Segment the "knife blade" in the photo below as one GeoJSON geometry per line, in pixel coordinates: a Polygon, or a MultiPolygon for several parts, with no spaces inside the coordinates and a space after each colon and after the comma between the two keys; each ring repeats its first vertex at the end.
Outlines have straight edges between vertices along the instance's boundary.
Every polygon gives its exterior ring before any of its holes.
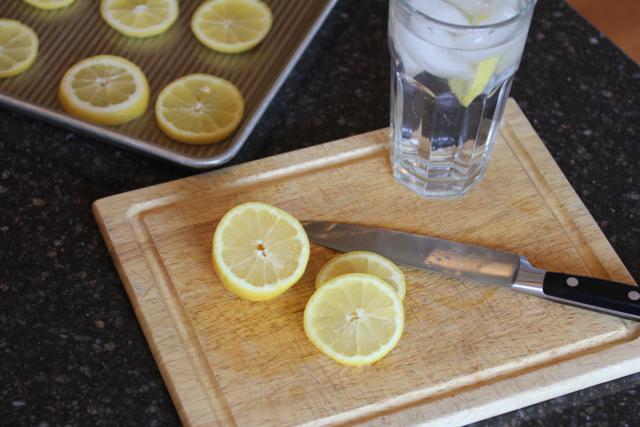
{"type": "Polygon", "coordinates": [[[502,286],[516,291],[543,298],[633,320],[640,320],[640,293],[637,287],[597,278],[548,271],[532,266],[526,258],[516,254],[483,247],[397,231],[359,225],[320,221],[302,221],[303,225],[310,240],[316,244],[343,252],[365,250],[380,254],[397,263],[428,270],[448,276],[478,283],[502,286]]]}

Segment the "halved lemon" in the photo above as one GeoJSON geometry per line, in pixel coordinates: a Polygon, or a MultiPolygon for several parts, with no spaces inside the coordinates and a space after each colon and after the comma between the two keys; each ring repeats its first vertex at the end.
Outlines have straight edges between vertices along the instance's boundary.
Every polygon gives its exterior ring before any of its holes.
{"type": "Polygon", "coordinates": [[[103,18],[108,25],[127,36],[141,38],[153,36],[163,33],[176,21],[179,13],[178,0],[102,0],[100,12],[103,18]]]}
{"type": "Polygon", "coordinates": [[[404,311],[402,303],[396,291],[382,280],[374,276],[358,273],[353,273],[334,278],[316,290],[307,303],[304,313],[304,327],[307,337],[321,352],[340,363],[356,366],[366,365],[376,362],[390,352],[397,344],[402,334],[404,326],[404,311]]]}
{"type": "Polygon", "coordinates": [[[70,68],[64,75],[60,84],[58,95],[59,100],[65,111],[83,119],[106,125],[117,125],[126,123],[135,119],[144,113],[148,106],[149,100],[149,88],[147,80],[144,74],[135,64],[121,57],[109,55],[98,55],[81,61],[70,68]]]}
{"type": "Polygon", "coordinates": [[[213,265],[221,281],[226,288],[243,298],[254,301],[268,300],[282,294],[299,280],[306,268],[310,251],[309,240],[300,222],[288,213],[278,208],[266,204],[253,202],[236,206],[224,215],[216,228],[213,240],[213,265]]]}
{"type": "Polygon", "coordinates": [[[38,36],[31,28],[17,21],[9,19],[0,19],[0,78],[11,77],[26,71],[34,62],[38,53],[39,43],[38,36]]]}
{"type": "Polygon", "coordinates": [[[191,23],[192,30],[195,35],[205,46],[217,51],[227,53],[239,53],[249,50],[261,42],[270,30],[272,23],[272,16],[270,8],[260,0],[211,0],[202,4],[193,15],[191,23]]]}
{"type": "Polygon", "coordinates": [[[341,275],[352,273],[361,273],[373,275],[383,280],[395,289],[402,301],[405,295],[406,289],[405,278],[403,273],[393,262],[382,256],[373,252],[361,251],[355,251],[342,254],[333,258],[323,266],[317,274],[315,284],[317,289],[330,280],[341,275]]]}
{"type": "Polygon", "coordinates": [[[238,89],[230,82],[217,77],[205,74],[192,74],[174,81],[168,85],[160,92],[155,105],[156,119],[161,130],[171,138],[181,142],[193,144],[206,144],[220,141],[225,139],[233,133],[241,121],[244,110],[244,101],[238,89]]]}
{"type": "Polygon", "coordinates": [[[41,9],[48,10],[63,8],[68,6],[74,2],[74,0],[23,0],[24,2],[41,9]]]}

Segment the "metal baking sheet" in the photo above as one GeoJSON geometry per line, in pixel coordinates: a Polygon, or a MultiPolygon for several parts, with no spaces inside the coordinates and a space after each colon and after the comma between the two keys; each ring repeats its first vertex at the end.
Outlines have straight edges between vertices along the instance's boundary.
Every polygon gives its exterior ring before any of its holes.
{"type": "Polygon", "coordinates": [[[192,168],[211,168],[229,161],[240,149],[264,111],[337,0],[265,0],[273,12],[273,26],[264,41],[251,51],[240,54],[226,54],[214,52],[198,42],[191,32],[190,20],[195,10],[204,0],[180,0],[180,17],[168,31],[158,36],[146,39],[135,39],[127,37],[110,28],[100,17],[98,0],[77,0],[69,7],[53,11],[41,11],[19,0],[0,0],[0,17],[15,19],[33,28],[40,38],[40,52],[32,68],[17,76],[0,80],[0,105],[7,106],[89,135],[99,139],[155,156],[192,168]],[[151,103],[147,113],[128,124],[114,127],[105,127],[81,120],[65,113],[57,101],[58,85],[65,71],[79,60],[98,54],[110,54],[122,56],[137,64],[145,72],[151,88],[151,103]],[[156,96],[165,85],[177,78],[195,72],[209,73],[229,80],[239,88],[245,99],[245,116],[236,133],[227,141],[201,146],[194,146],[173,141],[162,133],[156,123],[153,110],[156,96]]]}

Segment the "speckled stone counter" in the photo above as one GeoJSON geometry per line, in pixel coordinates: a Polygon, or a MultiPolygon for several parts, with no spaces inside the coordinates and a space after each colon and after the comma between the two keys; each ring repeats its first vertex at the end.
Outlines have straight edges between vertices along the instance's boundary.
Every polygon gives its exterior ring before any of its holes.
{"type": "MultiPolygon", "coordinates": [[[[98,198],[193,174],[188,170],[131,153],[8,110],[0,109],[0,425],[178,425],[178,418],[92,216],[90,204],[98,198]]],[[[637,281],[640,275],[640,69],[560,0],[541,0],[538,5],[526,50],[512,93],[637,281]]],[[[341,0],[233,163],[243,162],[387,126],[389,73],[386,39],[387,1],[341,0]]],[[[634,426],[640,424],[640,375],[634,375],[484,421],[478,425],[525,425],[634,426]]]]}

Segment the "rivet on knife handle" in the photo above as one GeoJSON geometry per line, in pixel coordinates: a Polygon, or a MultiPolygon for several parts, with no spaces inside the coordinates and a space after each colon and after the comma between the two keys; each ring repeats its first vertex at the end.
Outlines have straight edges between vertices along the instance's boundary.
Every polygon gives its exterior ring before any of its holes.
{"type": "Polygon", "coordinates": [[[558,301],[565,302],[587,308],[636,320],[640,320],[640,289],[637,287],[595,278],[551,272],[546,272],[543,281],[543,291],[546,296],[558,301]]]}

